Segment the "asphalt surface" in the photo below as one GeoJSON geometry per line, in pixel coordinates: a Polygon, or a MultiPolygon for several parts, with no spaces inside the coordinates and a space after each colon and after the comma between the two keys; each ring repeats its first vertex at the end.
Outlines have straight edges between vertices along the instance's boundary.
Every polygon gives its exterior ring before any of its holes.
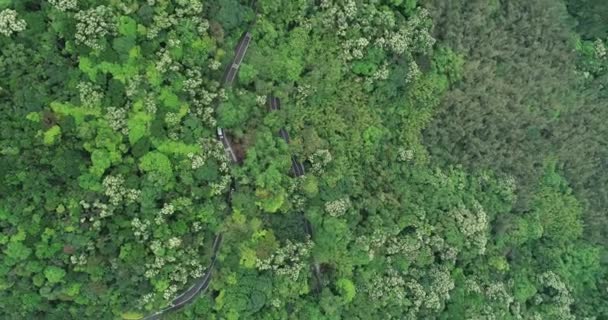
{"type": "MultiPolygon", "coordinates": [[[[183,307],[194,300],[198,296],[206,291],[211,283],[213,271],[218,253],[221,247],[223,236],[220,232],[214,239],[212,251],[212,259],[204,275],[196,280],[188,289],[173,299],[167,307],[150,315],[143,318],[142,320],[152,320],[161,319],[163,315],[169,312],[177,310],[183,307]]],[[[222,81],[222,85],[226,87],[231,85],[236,77],[241,63],[245,55],[252,38],[251,32],[246,31],[241,38],[235,50],[235,56],[226,73],[222,81]]],[[[238,163],[238,159],[226,134],[221,130],[222,134],[217,137],[222,143],[226,152],[233,163],[238,163]]],[[[228,197],[229,204],[230,203],[234,186],[234,181],[232,181],[228,197]]]]}
{"type": "Polygon", "coordinates": [[[235,153],[231,143],[227,136],[225,134],[217,138],[222,142],[222,143],[227,154],[230,160],[234,163],[238,163],[238,158],[235,153]]]}
{"type": "Polygon", "coordinates": [[[252,38],[251,32],[247,31],[241,36],[239,41],[235,50],[235,55],[232,61],[229,65],[226,72],[222,82],[224,87],[228,87],[232,85],[238,73],[238,71],[243,60],[252,38]]]}
{"type": "MultiPolygon", "coordinates": [[[[311,268],[314,275],[315,283],[314,288],[316,293],[320,294],[322,285],[320,265],[313,259],[312,261],[311,268]]],[[[297,158],[293,155],[291,156],[292,166],[292,171],[295,177],[299,177],[305,175],[305,170],[303,164],[297,160],[297,158]]],[[[281,109],[280,99],[271,95],[267,100],[268,105],[271,112],[276,111],[281,109]]],[[[302,215],[304,222],[304,226],[305,232],[309,235],[312,240],[313,237],[313,229],[311,224],[306,217],[302,215]]],[[[290,141],[288,132],[282,127],[279,131],[279,136],[281,136],[288,145],[290,141]]]]}
{"type": "Polygon", "coordinates": [[[217,254],[220,249],[223,236],[220,232],[214,239],[212,257],[211,261],[205,274],[195,281],[193,285],[181,294],[174,298],[169,305],[169,306],[153,314],[142,319],[145,320],[150,320],[161,319],[163,315],[169,312],[177,310],[183,307],[208,289],[212,278],[213,269],[215,265],[217,254]]]}
{"type": "MultiPolygon", "coordinates": [[[[292,171],[295,177],[299,177],[305,175],[305,170],[303,165],[296,157],[292,155],[291,159],[292,163],[292,171]]],[[[271,95],[267,100],[267,103],[269,107],[270,111],[276,111],[281,109],[280,99],[271,95]]],[[[288,145],[290,142],[290,138],[288,133],[285,128],[281,128],[278,133],[288,145]]]]}
{"type": "MultiPolygon", "coordinates": [[[[168,307],[146,317],[142,320],[154,320],[161,319],[164,314],[182,308],[208,289],[212,279],[213,269],[215,266],[217,255],[221,247],[223,236],[221,232],[215,236],[212,248],[212,258],[205,274],[199,278],[186,290],[172,300],[168,307]]],[[[236,77],[247,50],[252,39],[251,33],[247,30],[242,36],[235,50],[235,55],[232,61],[229,65],[222,80],[222,86],[227,87],[232,85],[236,77]]],[[[223,130],[219,130],[223,134],[218,134],[218,138],[222,143],[226,152],[233,163],[238,164],[238,159],[228,138],[223,130]]],[[[313,260],[311,267],[315,276],[315,290],[318,295],[321,290],[321,273],[319,264],[313,260]]],[[[305,170],[303,164],[298,161],[296,157],[292,155],[292,171],[295,177],[299,177],[305,175],[305,170]]],[[[276,97],[270,96],[268,102],[271,111],[280,110],[280,100],[276,97]]],[[[313,230],[309,221],[303,215],[304,221],[304,227],[307,234],[312,238],[313,236],[313,230]]],[[[288,132],[282,127],[279,131],[279,135],[289,144],[290,140],[288,132]]],[[[228,197],[228,202],[230,204],[235,184],[232,180],[228,197]]]]}

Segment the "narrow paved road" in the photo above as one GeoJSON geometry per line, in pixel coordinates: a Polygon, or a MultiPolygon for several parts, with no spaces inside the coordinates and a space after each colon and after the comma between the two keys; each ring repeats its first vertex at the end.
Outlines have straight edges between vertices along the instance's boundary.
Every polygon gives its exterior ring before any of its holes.
{"type": "Polygon", "coordinates": [[[241,64],[244,58],[252,38],[252,34],[247,30],[241,37],[239,41],[235,50],[235,55],[232,61],[229,65],[221,84],[225,87],[231,86],[235,79],[238,73],[241,64]]]}
{"type": "MultiPolygon", "coordinates": [[[[292,163],[292,171],[295,177],[299,177],[304,175],[305,171],[304,167],[302,163],[298,161],[296,157],[292,155],[291,159],[292,163]]],[[[269,105],[270,111],[275,111],[281,109],[280,101],[278,97],[270,96],[267,101],[268,105],[269,105]]],[[[289,135],[285,128],[281,128],[279,131],[279,136],[281,136],[288,145],[290,141],[289,135]]]]}
{"type": "Polygon", "coordinates": [[[220,232],[214,239],[211,263],[208,266],[205,274],[195,281],[193,285],[181,294],[174,298],[169,305],[169,306],[153,314],[142,319],[145,320],[150,320],[161,319],[162,315],[172,311],[178,310],[190,302],[200,294],[204,293],[209,286],[212,276],[213,269],[215,265],[216,259],[221,246],[223,236],[220,232]]]}
{"type": "MultiPolygon", "coordinates": [[[[205,292],[208,288],[212,279],[212,275],[218,253],[221,247],[223,236],[220,232],[214,239],[212,251],[212,260],[203,276],[194,281],[194,284],[182,293],[173,299],[167,307],[144,318],[141,320],[152,320],[161,319],[163,315],[169,312],[180,309],[192,301],[201,294],[205,292]]],[[[225,87],[232,85],[252,38],[251,32],[246,31],[241,38],[235,50],[235,56],[231,64],[222,81],[222,85],[225,87]]],[[[222,143],[227,154],[232,162],[238,164],[238,159],[227,136],[222,128],[218,128],[217,132],[218,138],[222,143]]],[[[228,195],[228,202],[230,206],[233,190],[234,192],[234,181],[232,181],[228,195]]]]}
{"type": "Polygon", "coordinates": [[[234,163],[238,163],[238,158],[235,153],[231,143],[227,136],[224,134],[224,130],[222,128],[218,128],[217,133],[217,138],[221,141],[227,155],[233,164],[234,163]]]}
{"type": "MultiPolygon", "coordinates": [[[[313,258],[311,268],[313,271],[316,283],[314,287],[317,294],[320,294],[322,284],[320,266],[313,258]]],[[[302,163],[298,161],[296,157],[293,155],[291,156],[292,166],[292,171],[295,177],[299,177],[305,175],[304,167],[302,163]]],[[[280,99],[271,95],[268,99],[268,103],[270,111],[276,111],[281,109],[280,99]]],[[[313,237],[313,230],[312,226],[307,218],[303,214],[304,226],[305,231],[312,240],[313,237]]],[[[288,145],[290,141],[288,132],[282,127],[279,131],[279,136],[281,136],[288,145]]]]}

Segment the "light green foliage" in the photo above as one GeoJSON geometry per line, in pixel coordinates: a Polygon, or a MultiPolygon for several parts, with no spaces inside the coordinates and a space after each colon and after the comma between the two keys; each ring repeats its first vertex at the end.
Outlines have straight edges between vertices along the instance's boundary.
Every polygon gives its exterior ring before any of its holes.
{"type": "Polygon", "coordinates": [[[82,0],[0,1],[0,226],[0,319],[140,319],[171,305],[172,300],[212,271],[209,286],[187,306],[161,316],[168,319],[600,319],[608,317],[607,269],[606,166],[608,55],[601,0],[440,0],[310,1],[166,0],[86,1],[82,0]],[[253,36],[233,86],[223,88],[221,80],[244,30],[253,36]],[[239,160],[232,164],[217,136],[220,126],[239,160]],[[268,97],[280,98],[281,110],[268,111],[268,97]],[[212,252],[213,241],[220,232],[224,238],[217,252],[212,252]],[[297,160],[305,169],[302,177],[292,166],[297,160]],[[290,135],[288,144],[278,133],[282,129],[290,135]]]}
{"type": "Polygon", "coordinates": [[[6,261],[10,264],[14,264],[19,261],[24,260],[31,254],[32,250],[26,246],[22,242],[16,241],[10,241],[4,250],[4,252],[10,260],[6,261]]]}
{"type": "Polygon", "coordinates": [[[161,152],[165,154],[171,154],[185,156],[189,154],[195,154],[201,152],[201,146],[193,144],[191,145],[179,142],[171,141],[162,141],[164,142],[155,143],[157,149],[161,152]]]}
{"type": "Polygon", "coordinates": [[[121,16],[120,18],[119,16],[118,32],[122,35],[128,37],[135,37],[137,34],[137,22],[133,18],[126,16],[121,16]]]}
{"type": "Polygon", "coordinates": [[[99,149],[92,152],[91,155],[92,167],[90,168],[90,172],[97,177],[101,177],[107,168],[108,169],[111,165],[111,160],[109,152],[99,149]]]}
{"type": "Polygon", "coordinates": [[[64,270],[58,267],[53,266],[45,267],[44,274],[46,278],[49,283],[54,284],[61,282],[64,277],[65,277],[66,273],[64,270]]]}
{"type": "Polygon", "coordinates": [[[534,199],[534,206],[543,227],[543,236],[554,242],[567,242],[579,238],[582,234],[583,229],[581,220],[582,214],[582,207],[573,195],[565,182],[555,171],[555,164],[553,163],[548,167],[543,180],[543,184],[534,199]]]}
{"type": "Polygon", "coordinates": [[[83,56],[79,58],[79,69],[83,72],[88,76],[90,80],[94,81],[96,78],[97,73],[98,69],[92,65],[92,63],[91,59],[85,56],[83,56]]]}
{"type": "Polygon", "coordinates": [[[50,105],[52,110],[58,114],[73,117],[77,125],[83,123],[85,118],[87,115],[99,116],[101,112],[97,109],[92,109],[83,107],[79,107],[68,104],[54,102],[50,105]]]}
{"type": "Polygon", "coordinates": [[[114,14],[111,8],[106,6],[101,5],[85,11],[80,11],[73,17],[77,20],[75,38],[77,43],[85,45],[90,48],[96,50],[102,50],[105,45],[104,41],[106,36],[113,34],[116,28],[114,14]]]}
{"type": "Polygon", "coordinates": [[[356,290],[355,286],[351,280],[344,278],[337,280],[336,284],[341,295],[344,301],[344,302],[349,303],[352,301],[356,294],[356,290]]]}
{"type": "Polygon", "coordinates": [[[139,162],[139,167],[141,171],[148,172],[152,172],[157,173],[163,177],[170,180],[173,176],[173,172],[171,162],[168,157],[164,154],[158,151],[154,151],[148,153],[141,158],[139,162]]]}
{"type": "Polygon", "coordinates": [[[152,117],[145,112],[138,112],[130,116],[128,122],[129,136],[128,134],[130,144],[133,145],[141,139],[149,134],[149,128],[152,117]]]}
{"type": "Polygon", "coordinates": [[[57,139],[61,136],[61,129],[62,128],[57,125],[56,125],[44,132],[43,137],[43,141],[45,145],[51,145],[55,143],[57,139]]]}
{"type": "Polygon", "coordinates": [[[170,88],[162,88],[160,97],[158,98],[163,102],[165,106],[172,110],[178,109],[180,106],[180,102],[178,96],[174,93],[172,92],[170,88]]]}

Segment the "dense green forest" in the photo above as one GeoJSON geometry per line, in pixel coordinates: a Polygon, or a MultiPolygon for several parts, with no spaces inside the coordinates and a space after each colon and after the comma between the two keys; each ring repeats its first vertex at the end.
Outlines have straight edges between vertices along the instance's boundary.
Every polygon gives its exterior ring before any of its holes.
{"type": "Polygon", "coordinates": [[[0,0],[0,319],[608,319],[608,62],[608,1],[595,0],[0,0]]]}

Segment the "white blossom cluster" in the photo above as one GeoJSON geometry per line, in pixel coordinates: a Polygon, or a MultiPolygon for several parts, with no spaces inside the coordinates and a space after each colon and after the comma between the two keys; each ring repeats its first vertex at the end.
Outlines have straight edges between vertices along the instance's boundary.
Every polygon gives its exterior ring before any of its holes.
{"type": "MultiPolygon", "coordinates": [[[[423,248],[426,248],[432,252],[439,253],[443,261],[454,263],[459,252],[456,248],[449,246],[444,239],[439,236],[432,234],[433,229],[431,225],[424,224],[417,227],[415,233],[411,235],[399,235],[391,236],[384,234],[385,236],[375,235],[377,241],[373,245],[369,244],[364,248],[384,248],[388,255],[395,255],[406,256],[410,260],[414,261],[419,257],[419,253],[424,251],[423,248]]],[[[373,253],[373,249],[370,249],[371,253],[373,253]]],[[[374,256],[371,254],[370,259],[374,256]]],[[[369,242],[369,239],[364,239],[369,242]]]]}
{"type": "Polygon", "coordinates": [[[516,189],[517,189],[517,184],[516,179],[512,176],[507,176],[509,177],[505,178],[503,182],[508,193],[510,194],[514,194],[516,189]]]}
{"type": "Polygon", "coordinates": [[[152,242],[151,240],[149,247],[153,254],[157,256],[162,254],[163,250],[161,241],[159,240],[153,240],[152,242]]]}
{"type": "Polygon", "coordinates": [[[362,249],[367,252],[369,259],[372,260],[375,256],[376,251],[379,251],[384,245],[389,237],[386,233],[381,230],[375,230],[371,236],[363,235],[360,236],[355,240],[358,247],[362,249]]]}
{"type": "Polygon", "coordinates": [[[227,189],[230,184],[232,178],[228,175],[223,175],[221,178],[220,182],[214,182],[210,184],[211,188],[211,194],[214,195],[219,195],[224,192],[223,191],[227,189]]]}
{"type": "Polygon", "coordinates": [[[146,270],[144,274],[145,278],[152,278],[156,276],[160,273],[160,270],[164,267],[166,263],[165,258],[159,256],[155,256],[154,261],[153,263],[146,263],[146,270]]]}
{"type": "Polygon", "coordinates": [[[97,200],[91,204],[81,199],[80,204],[88,215],[88,218],[84,217],[80,219],[81,223],[89,222],[93,222],[93,227],[97,229],[101,226],[100,221],[95,218],[99,217],[101,219],[111,216],[113,213],[114,208],[108,205],[97,200]]]}
{"type": "Polygon", "coordinates": [[[217,60],[213,59],[210,59],[208,65],[210,69],[215,71],[220,69],[221,65],[221,62],[217,60]]]}
{"type": "MultiPolygon", "coordinates": [[[[441,310],[443,303],[449,299],[449,293],[455,286],[453,281],[449,272],[449,267],[432,268],[428,273],[429,279],[422,282],[426,283],[426,287],[421,284],[421,280],[407,279],[408,274],[396,270],[390,267],[385,274],[372,279],[366,290],[371,299],[385,303],[391,303],[396,305],[409,307],[407,312],[408,318],[418,318],[418,312],[422,309],[427,309],[435,311],[441,310]]],[[[409,274],[417,274],[416,270],[409,272],[409,274]]]]}
{"type": "Polygon", "coordinates": [[[201,90],[204,90],[204,81],[201,72],[197,70],[188,69],[186,72],[187,79],[183,83],[183,88],[184,92],[188,93],[190,97],[195,98],[202,96],[201,103],[205,105],[209,105],[217,96],[217,94],[200,94],[201,90]]]}
{"type": "Polygon", "coordinates": [[[228,99],[228,95],[225,88],[220,88],[218,91],[218,97],[219,97],[221,101],[227,101],[228,99]]]}
{"type": "Polygon", "coordinates": [[[186,72],[186,79],[183,83],[183,89],[189,96],[191,106],[190,111],[192,114],[200,118],[203,122],[212,127],[216,125],[216,121],[214,117],[214,110],[211,103],[220,95],[214,92],[215,88],[207,88],[203,77],[200,71],[188,69],[186,72]]]}
{"type": "Polygon", "coordinates": [[[198,260],[192,259],[186,262],[186,257],[196,256],[196,252],[190,249],[185,251],[173,251],[177,256],[168,256],[167,262],[171,263],[179,260],[184,262],[172,265],[174,266],[169,276],[170,280],[175,283],[186,284],[190,278],[197,278],[203,275],[204,268],[198,260]]]}
{"type": "Polygon", "coordinates": [[[206,162],[206,158],[205,158],[204,154],[198,154],[190,153],[186,156],[190,159],[191,163],[191,167],[194,171],[195,170],[203,166],[206,162]]]}
{"type": "Polygon", "coordinates": [[[154,294],[152,293],[147,293],[149,294],[146,294],[140,299],[139,304],[141,306],[143,306],[151,302],[152,302],[153,298],[154,298],[154,294]]]}
{"type": "Polygon", "coordinates": [[[307,158],[311,164],[312,168],[312,172],[316,174],[320,174],[324,172],[325,167],[333,160],[332,156],[329,150],[321,149],[316,151],[307,158]]]}
{"type": "Polygon", "coordinates": [[[483,208],[478,202],[476,202],[472,211],[462,206],[452,211],[451,214],[454,218],[457,225],[460,231],[467,239],[467,243],[477,248],[480,254],[484,254],[485,252],[487,241],[487,231],[489,227],[488,217],[483,208]]]}
{"type": "Polygon", "coordinates": [[[339,217],[345,214],[349,208],[351,208],[352,205],[349,198],[343,198],[341,199],[340,199],[328,202],[325,203],[325,210],[330,216],[335,217],[339,217]]]}
{"type": "MultiPolygon", "coordinates": [[[[444,301],[449,300],[450,296],[450,291],[454,289],[455,285],[450,273],[450,270],[444,265],[432,269],[429,274],[432,280],[432,284],[431,289],[440,299],[444,301]]],[[[429,310],[430,309],[440,310],[440,305],[435,305],[432,307],[429,306],[429,310]]]]}
{"type": "Polygon", "coordinates": [[[387,254],[391,255],[398,254],[403,254],[410,257],[414,256],[416,251],[420,250],[423,244],[419,239],[409,236],[402,237],[391,237],[387,242],[386,246],[386,250],[387,254]]]}
{"type": "Polygon", "coordinates": [[[190,24],[195,26],[200,35],[205,35],[209,27],[209,22],[205,19],[202,18],[203,4],[200,0],[177,0],[174,12],[170,13],[166,11],[167,7],[164,3],[157,5],[156,0],[148,0],[148,5],[155,7],[155,13],[152,25],[148,30],[147,35],[148,39],[154,39],[163,31],[167,30],[176,25],[180,22],[190,24]]]}
{"type": "Polygon", "coordinates": [[[492,300],[497,301],[504,304],[504,308],[508,309],[513,303],[514,299],[509,293],[506,286],[503,282],[493,282],[485,287],[485,295],[492,300]]]}
{"type": "Polygon", "coordinates": [[[158,60],[156,61],[155,68],[159,73],[163,74],[170,70],[170,71],[177,72],[179,71],[181,67],[179,63],[174,61],[173,60],[169,51],[165,48],[161,48],[156,54],[158,60]]]}
{"type": "MultiPolygon", "coordinates": [[[[289,191],[290,196],[291,198],[290,202],[294,211],[299,212],[304,212],[306,205],[306,198],[300,194],[296,193],[294,192],[296,191],[289,191]]],[[[296,183],[303,180],[294,180],[293,186],[294,185],[298,186],[297,185],[296,183]]]]}
{"type": "Polygon", "coordinates": [[[139,92],[139,88],[142,82],[142,76],[140,75],[135,75],[127,80],[127,83],[125,89],[125,94],[128,98],[132,98],[136,96],[139,92]]]}
{"type": "Polygon", "coordinates": [[[414,157],[414,151],[410,149],[408,149],[404,147],[400,147],[398,150],[398,157],[397,155],[398,161],[400,161],[404,162],[411,161],[414,157]]]}
{"type": "MultiPolygon", "coordinates": [[[[149,279],[156,277],[167,278],[175,286],[179,284],[183,285],[187,283],[190,278],[197,278],[203,275],[204,268],[197,259],[187,258],[197,256],[196,251],[192,249],[182,249],[182,240],[176,237],[172,237],[166,241],[162,241],[157,239],[151,241],[149,247],[154,256],[154,261],[151,263],[146,263],[144,276],[149,279]]],[[[174,296],[175,292],[172,288],[171,290],[165,292],[164,298],[167,300],[174,296]]]]}
{"type": "Polygon", "coordinates": [[[60,11],[64,11],[63,12],[77,9],[78,5],[78,4],[77,0],[49,0],[49,3],[54,7],[60,11]]]}
{"type": "Polygon", "coordinates": [[[167,288],[163,294],[163,298],[168,301],[176,294],[177,290],[177,286],[176,285],[172,285],[167,288]]]}
{"type": "Polygon", "coordinates": [[[288,276],[292,281],[297,281],[301,271],[305,269],[308,265],[308,261],[305,261],[309,256],[314,243],[310,240],[300,243],[293,243],[289,240],[287,240],[286,245],[280,248],[269,257],[263,260],[258,258],[256,260],[256,268],[259,270],[271,270],[276,274],[280,276],[288,276]]]}
{"type": "Polygon", "coordinates": [[[139,238],[141,240],[139,241],[144,241],[148,239],[150,236],[150,232],[149,228],[150,226],[150,222],[146,220],[142,222],[139,218],[135,217],[131,222],[131,225],[133,229],[135,237],[139,238]]]}
{"type": "Polygon", "coordinates": [[[177,48],[181,46],[181,40],[177,38],[172,37],[167,40],[167,44],[169,48],[177,48]]]}
{"type": "Polygon", "coordinates": [[[392,268],[389,268],[385,275],[373,278],[370,285],[367,289],[369,296],[374,300],[380,301],[389,300],[394,300],[399,306],[406,302],[406,281],[400,273],[392,268]]]}
{"type": "Polygon", "coordinates": [[[195,268],[190,272],[190,277],[194,278],[198,278],[202,276],[203,274],[204,269],[202,265],[197,261],[195,260],[191,260],[189,264],[195,268]]]}
{"type": "Polygon", "coordinates": [[[279,298],[275,298],[271,300],[271,304],[274,308],[278,308],[277,309],[281,307],[282,303],[280,299],[279,298]]]}
{"type": "Polygon", "coordinates": [[[220,180],[217,182],[212,182],[210,185],[212,195],[218,195],[224,192],[230,184],[231,179],[230,172],[229,160],[221,142],[215,139],[201,139],[200,145],[203,152],[199,154],[193,154],[187,155],[191,162],[192,169],[197,169],[210,159],[215,159],[218,163],[221,176],[220,180]]]}
{"type": "Polygon", "coordinates": [[[153,115],[156,113],[157,109],[156,100],[153,94],[147,94],[144,100],[144,105],[146,112],[153,115]]]}
{"type": "Polygon", "coordinates": [[[467,278],[465,282],[465,290],[466,288],[467,292],[471,292],[475,293],[480,294],[482,293],[482,289],[480,285],[475,280],[471,278],[467,278]]]}
{"type": "Polygon", "coordinates": [[[601,59],[603,59],[607,58],[608,52],[604,42],[600,39],[598,39],[594,42],[595,52],[596,56],[601,59]]]}
{"type": "Polygon", "coordinates": [[[115,34],[116,30],[116,24],[114,14],[110,8],[106,6],[101,5],[85,11],[80,11],[75,14],[75,19],[78,21],[76,25],[76,33],[75,37],[77,43],[85,45],[95,50],[99,50],[103,49],[104,42],[103,41],[104,37],[115,34]]]}
{"type": "MultiPolygon", "coordinates": [[[[379,48],[391,53],[404,56],[410,61],[412,74],[408,75],[408,82],[418,78],[419,69],[413,61],[412,52],[420,52],[425,53],[431,50],[435,42],[431,34],[432,20],[427,10],[422,8],[418,9],[401,25],[397,25],[397,19],[394,12],[387,7],[380,7],[373,3],[359,2],[348,0],[339,4],[333,4],[328,1],[323,1],[320,6],[324,13],[322,24],[327,28],[333,30],[341,40],[342,49],[342,58],[347,61],[364,59],[369,47],[379,48]]],[[[382,65],[371,77],[367,77],[366,82],[371,83],[377,80],[383,80],[388,78],[388,69],[386,65],[387,61],[384,61],[382,65]]]]}
{"type": "Polygon", "coordinates": [[[169,204],[165,203],[162,209],[157,213],[155,218],[154,220],[157,225],[161,225],[165,223],[165,219],[167,216],[171,216],[175,212],[175,208],[173,204],[169,204]]]}
{"type": "Polygon", "coordinates": [[[70,256],[70,260],[71,264],[79,266],[83,266],[87,264],[87,256],[83,253],[84,254],[76,255],[78,256],[74,255],[70,256]]]}
{"type": "Polygon", "coordinates": [[[344,56],[346,61],[362,59],[367,48],[370,43],[369,40],[363,37],[356,39],[350,39],[345,41],[343,45],[344,49],[344,56]]]}
{"type": "Polygon", "coordinates": [[[559,320],[573,320],[577,318],[571,314],[571,307],[575,300],[571,295],[570,291],[566,285],[557,274],[552,271],[547,271],[539,276],[539,280],[540,284],[546,287],[550,287],[556,291],[555,295],[546,299],[539,299],[541,304],[544,300],[550,300],[557,305],[560,311],[560,316],[559,320]]]}
{"type": "Polygon", "coordinates": [[[123,135],[127,135],[129,131],[127,123],[127,108],[122,108],[108,107],[106,111],[105,119],[108,121],[108,125],[114,130],[123,134],[123,135]]]}
{"type": "Polygon", "coordinates": [[[173,249],[178,247],[181,246],[182,240],[176,237],[173,237],[168,240],[168,247],[169,249],[173,249]]]}
{"type": "Polygon", "coordinates": [[[196,153],[189,153],[187,156],[190,161],[191,169],[195,170],[205,165],[209,159],[214,159],[218,161],[220,173],[222,174],[220,181],[211,183],[212,194],[215,195],[221,194],[227,188],[230,183],[230,167],[228,164],[228,158],[221,143],[214,139],[202,139],[200,143],[202,152],[196,153]]]}
{"type": "Polygon", "coordinates": [[[181,119],[178,113],[171,112],[167,112],[165,116],[165,122],[169,127],[173,127],[178,126],[181,121],[181,119]]]}
{"type": "Polygon", "coordinates": [[[409,64],[408,69],[408,71],[405,80],[406,83],[411,83],[417,80],[422,74],[421,70],[416,62],[412,60],[409,64]]]}
{"type": "Polygon", "coordinates": [[[365,80],[370,84],[378,80],[386,80],[389,78],[389,74],[388,63],[385,61],[372,75],[372,76],[365,80]]]}
{"type": "Polygon", "coordinates": [[[15,10],[10,9],[6,9],[0,12],[0,34],[7,36],[11,36],[13,33],[23,31],[27,25],[24,19],[19,19],[15,10]]]}
{"type": "Polygon", "coordinates": [[[139,200],[141,194],[140,190],[133,189],[129,189],[124,187],[125,179],[120,175],[115,176],[109,175],[104,178],[102,184],[104,188],[104,193],[109,199],[109,203],[115,206],[119,206],[124,202],[131,203],[135,202],[139,200]]]}
{"type": "Polygon", "coordinates": [[[302,85],[298,85],[296,88],[296,98],[298,103],[303,103],[306,99],[308,97],[315,93],[316,89],[313,86],[306,84],[302,85]]]}
{"type": "Polygon", "coordinates": [[[256,104],[261,107],[265,106],[266,105],[267,97],[266,95],[257,95],[256,98],[256,104]]]}
{"type": "Polygon", "coordinates": [[[435,40],[430,33],[431,20],[429,12],[425,9],[420,9],[407,21],[406,25],[402,27],[396,32],[385,32],[386,43],[389,49],[397,54],[404,54],[406,51],[415,49],[420,52],[428,52],[433,47],[435,40]]]}
{"type": "Polygon", "coordinates": [[[98,87],[94,86],[91,82],[81,82],[77,84],[77,88],[79,92],[79,97],[81,105],[90,108],[94,107],[99,106],[103,98],[103,94],[101,92],[98,87]]]}
{"type": "Polygon", "coordinates": [[[148,39],[152,39],[156,38],[161,31],[168,29],[172,26],[177,24],[177,19],[175,16],[171,15],[165,11],[160,11],[155,14],[153,18],[153,22],[152,27],[148,28],[147,35],[148,39]]]}

